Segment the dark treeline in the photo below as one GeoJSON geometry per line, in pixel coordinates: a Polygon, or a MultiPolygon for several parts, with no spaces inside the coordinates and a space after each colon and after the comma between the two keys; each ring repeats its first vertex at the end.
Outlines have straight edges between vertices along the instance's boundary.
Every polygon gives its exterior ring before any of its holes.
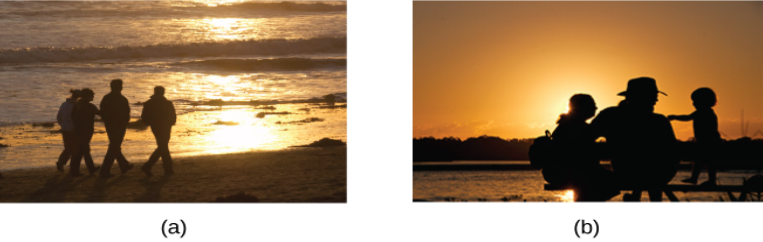
{"type": "MultiPolygon", "coordinates": [[[[433,137],[413,138],[413,161],[443,161],[466,160],[529,160],[528,150],[534,139],[503,139],[499,137],[484,136],[463,140],[452,137],[437,139],[433,137]]],[[[746,137],[736,140],[723,141],[717,149],[719,168],[746,168],[763,169],[763,139],[752,140],[746,137]]],[[[694,141],[678,142],[677,148],[677,154],[683,161],[693,161],[696,157],[699,148],[694,141]]],[[[605,142],[598,142],[595,147],[595,151],[602,160],[609,160],[611,156],[610,150],[605,142]]]]}
{"type": "Polygon", "coordinates": [[[498,137],[484,136],[474,138],[469,138],[463,141],[458,138],[448,137],[440,139],[435,139],[434,137],[414,138],[413,143],[413,161],[441,161],[464,160],[529,160],[527,151],[532,143],[532,139],[516,139],[506,140],[498,137]]]}

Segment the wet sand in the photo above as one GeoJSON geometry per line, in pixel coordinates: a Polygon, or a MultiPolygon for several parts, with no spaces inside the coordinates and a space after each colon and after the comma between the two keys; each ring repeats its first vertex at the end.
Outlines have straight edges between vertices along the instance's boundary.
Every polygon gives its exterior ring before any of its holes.
{"type": "MultiPolygon", "coordinates": [[[[143,162],[135,162],[136,168],[121,176],[116,163],[111,172],[115,177],[105,179],[94,176],[71,177],[64,173],[58,172],[52,162],[50,167],[4,171],[0,180],[0,202],[129,202],[214,202],[217,198],[231,196],[242,193],[255,197],[260,202],[270,203],[283,202],[346,202],[346,146],[317,148],[292,148],[280,151],[267,151],[201,156],[180,157],[173,159],[175,174],[170,176],[164,176],[160,160],[153,168],[154,177],[147,177],[139,168],[143,162]]],[[[88,174],[83,164],[82,171],[88,174]]]]}

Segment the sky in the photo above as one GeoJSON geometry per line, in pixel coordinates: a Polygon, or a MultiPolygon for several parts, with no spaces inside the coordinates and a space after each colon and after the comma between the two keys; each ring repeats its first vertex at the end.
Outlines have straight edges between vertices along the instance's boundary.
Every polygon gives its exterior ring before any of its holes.
{"type": "MultiPolygon", "coordinates": [[[[454,137],[465,138],[487,135],[505,138],[532,138],[554,129],[559,115],[565,111],[569,98],[576,93],[592,94],[600,110],[617,104],[623,97],[616,94],[625,90],[629,79],[646,76],[656,79],[658,88],[669,96],[660,96],[654,112],[664,114],[688,114],[694,111],[690,95],[696,88],[709,87],[716,92],[719,101],[714,108],[719,120],[719,130],[725,139],[742,138],[741,112],[748,126],[747,137],[763,129],[763,3],[759,2],[413,2],[413,137],[454,137]]],[[[691,122],[671,121],[677,138],[684,140],[694,136],[691,122]]],[[[763,139],[763,133],[754,137],[763,139]]]]}

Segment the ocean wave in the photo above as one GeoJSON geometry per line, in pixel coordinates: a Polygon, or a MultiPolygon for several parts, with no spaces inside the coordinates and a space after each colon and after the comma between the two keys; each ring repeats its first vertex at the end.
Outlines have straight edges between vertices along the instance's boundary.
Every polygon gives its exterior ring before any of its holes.
{"type": "Polygon", "coordinates": [[[140,4],[133,2],[108,1],[102,2],[67,2],[0,3],[1,4],[12,4],[12,8],[4,11],[0,18],[23,17],[72,17],[76,18],[93,17],[116,17],[155,16],[171,17],[186,16],[194,16],[208,14],[229,16],[230,15],[274,13],[329,12],[343,12],[347,10],[346,4],[330,4],[318,2],[303,3],[295,2],[249,2],[233,3],[217,6],[200,3],[192,3],[179,5],[166,2],[144,2],[140,4]]]}
{"type": "Polygon", "coordinates": [[[347,7],[346,4],[337,4],[315,3],[280,2],[245,2],[228,5],[218,6],[217,9],[244,9],[251,10],[274,11],[295,11],[318,12],[347,11],[347,7]]]}
{"type": "Polygon", "coordinates": [[[42,47],[0,50],[0,63],[39,63],[92,61],[106,59],[166,58],[177,57],[208,57],[254,55],[283,55],[317,53],[346,53],[346,37],[327,37],[321,38],[290,40],[281,39],[269,40],[252,40],[182,44],[161,44],[144,46],[94,47],[60,48],[52,47],[42,47]]]}
{"type": "Polygon", "coordinates": [[[219,69],[227,71],[268,71],[283,70],[290,71],[314,69],[337,68],[346,68],[347,59],[322,59],[300,58],[276,58],[272,59],[219,59],[184,62],[172,64],[174,66],[209,69],[210,68],[219,69]]]}

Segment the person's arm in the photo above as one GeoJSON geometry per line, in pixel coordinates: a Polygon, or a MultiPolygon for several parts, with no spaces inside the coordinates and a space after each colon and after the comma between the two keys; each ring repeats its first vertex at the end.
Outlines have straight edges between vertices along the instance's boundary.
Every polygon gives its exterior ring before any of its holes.
{"type": "Polygon", "coordinates": [[[176,113],[174,106],[174,105],[170,100],[169,105],[169,110],[171,110],[172,120],[172,125],[175,125],[177,116],[176,113]]]}
{"type": "Polygon", "coordinates": [[[150,125],[151,120],[151,116],[149,108],[149,105],[146,104],[148,103],[144,103],[143,108],[141,114],[141,118],[142,122],[146,124],[146,125],[150,125]]]}
{"type": "Polygon", "coordinates": [[[57,123],[60,125],[62,125],[63,119],[63,114],[62,109],[64,108],[64,104],[62,104],[59,109],[57,115],[57,123]]]}
{"type": "Polygon", "coordinates": [[[95,115],[97,115],[101,116],[101,113],[99,109],[93,104],[91,104],[91,108],[93,109],[95,115]]]}
{"type": "Polygon", "coordinates": [[[591,122],[589,127],[591,128],[589,129],[591,133],[589,135],[593,136],[594,141],[595,140],[605,135],[606,126],[608,121],[607,120],[612,110],[606,109],[599,112],[599,113],[591,122]]]}
{"type": "Polygon", "coordinates": [[[658,142],[660,142],[659,149],[663,149],[658,153],[662,154],[665,159],[668,163],[665,165],[673,166],[677,166],[680,162],[680,155],[677,149],[678,143],[673,129],[671,124],[669,120],[664,119],[661,121],[660,136],[658,142]]]}
{"type": "Polygon", "coordinates": [[[668,115],[668,120],[688,121],[690,121],[694,119],[694,113],[687,115],[668,115]]]}
{"type": "MultiPolygon", "coordinates": [[[[108,95],[104,96],[99,105],[100,108],[103,109],[109,110],[111,109],[107,106],[108,104],[108,95]]],[[[107,121],[105,120],[109,118],[108,117],[104,118],[102,114],[101,116],[101,113],[97,113],[101,118],[102,120],[107,121]]],[[[108,116],[107,114],[106,116],[108,116]]]]}
{"type": "Polygon", "coordinates": [[[130,119],[130,114],[131,110],[129,105],[129,101],[125,98],[124,99],[124,106],[126,110],[125,113],[126,111],[125,119],[127,119],[123,122],[128,123],[129,123],[130,119]]]}

